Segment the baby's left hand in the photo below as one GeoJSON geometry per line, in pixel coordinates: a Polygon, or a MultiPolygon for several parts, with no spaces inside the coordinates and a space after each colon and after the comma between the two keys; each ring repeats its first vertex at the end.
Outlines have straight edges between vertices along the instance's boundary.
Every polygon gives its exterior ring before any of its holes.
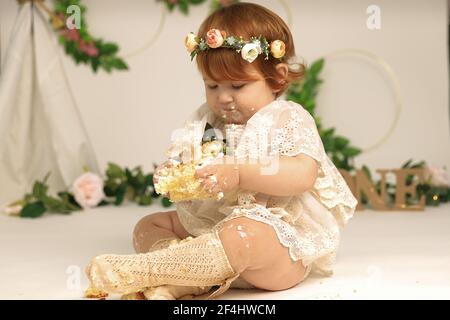
{"type": "Polygon", "coordinates": [[[225,160],[225,158],[219,158],[211,164],[207,165],[200,169],[196,170],[195,177],[197,178],[204,179],[202,182],[202,186],[209,192],[213,193],[217,193],[221,192],[226,193],[230,191],[239,186],[239,172],[238,165],[230,161],[229,164],[225,160]]]}

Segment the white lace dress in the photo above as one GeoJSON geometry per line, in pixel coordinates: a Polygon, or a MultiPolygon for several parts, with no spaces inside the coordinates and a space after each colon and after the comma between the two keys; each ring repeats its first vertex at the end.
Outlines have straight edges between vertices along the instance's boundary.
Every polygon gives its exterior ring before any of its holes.
{"type": "MultiPolygon", "coordinates": [[[[303,153],[315,159],[319,165],[318,176],[313,188],[298,195],[283,197],[255,192],[238,188],[227,194],[220,200],[184,201],[176,203],[177,213],[181,223],[190,234],[197,236],[209,232],[214,228],[220,228],[223,223],[231,219],[244,216],[273,226],[281,244],[289,249],[290,257],[295,261],[300,259],[308,269],[326,275],[331,275],[338,247],[341,229],[354,214],[357,202],[340,173],[325,152],[313,118],[302,106],[294,102],[277,99],[262,108],[248,120],[235,152],[238,157],[247,155],[253,159],[269,150],[270,154],[293,156],[303,153]],[[269,135],[270,139],[264,139],[269,135]]],[[[208,105],[204,104],[191,115],[186,122],[201,121],[204,129],[208,122],[215,128],[223,130],[223,122],[209,110],[208,105]]]]}

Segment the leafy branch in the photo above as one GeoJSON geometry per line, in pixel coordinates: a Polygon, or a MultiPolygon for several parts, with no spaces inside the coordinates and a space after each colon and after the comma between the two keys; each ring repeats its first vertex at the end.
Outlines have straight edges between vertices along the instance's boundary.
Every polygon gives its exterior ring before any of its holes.
{"type": "MultiPolygon", "coordinates": [[[[119,48],[117,44],[110,42],[106,42],[99,38],[95,38],[89,33],[85,17],[86,7],[80,3],[80,0],[54,0],[54,8],[53,12],[46,8],[50,15],[50,21],[54,29],[59,35],[59,43],[64,46],[66,54],[72,57],[77,65],[81,63],[90,65],[93,71],[97,72],[98,69],[102,69],[109,73],[114,69],[121,70],[128,70],[128,66],[117,54],[119,48]],[[68,20],[67,9],[70,5],[74,5],[80,8],[80,24],[79,28],[70,29],[66,27],[66,21],[68,20]]],[[[41,2],[40,6],[45,6],[41,2]]]]}
{"type": "Polygon", "coordinates": [[[304,79],[302,82],[293,84],[287,89],[287,100],[291,100],[303,106],[314,118],[318,129],[319,134],[323,143],[325,150],[337,168],[347,170],[350,172],[355,169],[352,163],[353,158],[360,154],[363,151],[351,144],[349,139],[335,133],[335,128],[323,129],[321,118],[315,115],[316,99],[319,87],[323,81],[319,79],[319,75],[324,65],[325,61],[323,58],[316,61],[306,70],[304,79]]]}
{"type": "MultiPolygon", "coordinates": [[[[125,199],[143,206],[148,206],[153,203],[153,199],[161,197],[161,204],[165,207],[170,207],[173,203],[166,197],[162,197],[154,191],[153,178],[153,173],[149,173],[145,174],[139,166],[131,170],[126,167],[122,168],[116,164],[109,163],[105,174],[106,178],[103,184],[103,190],[106,197],[97,206],[114,205],[118,206],[123,203],[125,199]]],[[[41,216],[46,212],[51,213],[70,214],[71,212],[83,209],[77,202],[73,193],[69,190],[58,192],[56,197],[49,195],[48,192],[49,188],[47,183],[50,173],[48,173],[42,181],[35,181],[31,192],[26,194],[22,199],[10,204],[7,208],[18,208],[14,214],[24,218],[36,218],[41,216]]]]}

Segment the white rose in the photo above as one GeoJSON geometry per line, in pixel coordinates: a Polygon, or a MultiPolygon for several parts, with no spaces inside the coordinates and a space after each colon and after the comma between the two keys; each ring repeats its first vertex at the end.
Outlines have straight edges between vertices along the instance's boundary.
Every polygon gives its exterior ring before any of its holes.
{"type": "Polygon", "coordinates": [[[75,199],[77,202],[83,209],[88,208],[96,207],[105,197],[103,190],[103,182],[101,178],[95,174],[90,172],[88,172],[83,174],[75,180],[72,187],[75,199]]]}
{"type": "Polygon", "coordinates": [[[250,63],[252,63],[258,56],[258,55],[262,53],[262,49],[261,49],[260,45],[253,43],[247,43],[242,49],[241,54],[242,58],[250,63]]]}

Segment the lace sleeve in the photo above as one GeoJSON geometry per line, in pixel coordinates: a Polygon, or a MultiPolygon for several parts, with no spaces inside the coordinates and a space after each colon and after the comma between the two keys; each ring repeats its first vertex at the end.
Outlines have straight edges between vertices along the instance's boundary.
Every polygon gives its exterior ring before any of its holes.
{"type": "Polygon", "coordinates": [[[300,109],[298,106],[290,106],[280,113],[278,120],[274,129],[272,143],[272,150],[281,155],[295,156],[301,153],[305,154],[320,162],[322,158],[321,155],[322,143],[313,117],[305,110],[300,109]]]}
{"type": "Polygon", "coordinates": [[[343,177],[325,152],[324,148],[313,117],[304,109],[300,106],[295,104],[291,104],[280,110],[274,125],[274,131],[272,143],[272,150],[282,155],[293,156],[303,153],[318,161],[318,175],[313,188],[310,190],[314,197],[331,211],[341,226],[345,225],[355,212],[357,201],[352,193],[343,177]]]}

